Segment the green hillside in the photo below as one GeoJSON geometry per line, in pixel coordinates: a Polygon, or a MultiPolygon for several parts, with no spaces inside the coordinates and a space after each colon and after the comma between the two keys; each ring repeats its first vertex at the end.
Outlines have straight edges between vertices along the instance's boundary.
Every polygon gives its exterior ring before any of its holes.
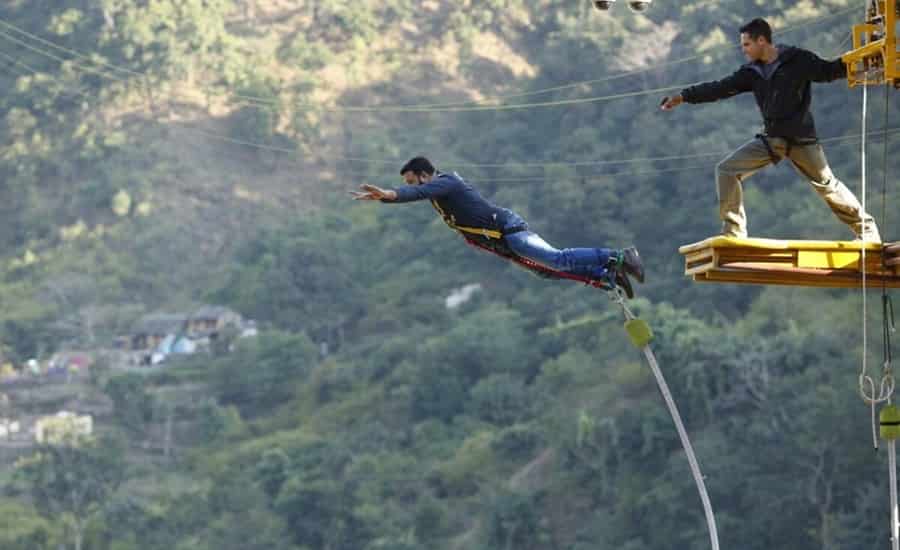
{"type": "MultiPolygon", "coordinates": [[[[755,134],[761,122],[752,95],[661,113],[660,98],[691,83],[724,77],[742,64],[737,28],[758,15],[773,23],[777,40],[833,58],[849,48],[849,31],[863,10],[848,2],[656,2],[641,15],[620,4],[603,14],[583,0],[382,1],[180,0],[16,0],[0,5],[0,321],[0,364],[16,371],[0,385],[0,417],[29,421],[64,410],[93,415],[94,437],[75,446],[0,442],[0,548],[12,550],[466,550],[709,549],[704,516],[681,445],[650,372],[624,335],[621,314],[604,292],[569,282],[544,280],[465,245],[426,204],[386,205],[352,202],[348,192],[363,182],[399,187],[399,167],[412,156],[426,154],[443,170],[457,171],[493,201],[518,211],[550,242],[562,246],[638,246],[648,275],[631,307],[654,328],[654,346],[704,470],[723,548],[869,548],[888,543],[887,451],[872,452],[871,412],[857,394],[860,368],[880,380],[883,342],[880,295],[857,291],[692,284],[676,248],[718,232],[715,163],[755,134]],[[218,332],[206,351],[139,366],[121,346],[151,314],[189,314],[214,304],[255,322],[256,336],[218,332]],[[28,373],[28,365],[77,351],[91,357],[92,366],[53,380],[28,373]],[[450,308],[445,299],[468,285],[478,285],[468,300],[450,308]]],[[[752,236],[848,240],[850,234],[791,168],[782,163],[749,179],[745,195],[752,236]]],[[[867,203],[886,240],[897,240],[898,93],[868,89],[867,203]]],[[[814,85],[814,114],[832,170],[855,192],[860,192],[862,90],[839,83],[814,85]]]]}

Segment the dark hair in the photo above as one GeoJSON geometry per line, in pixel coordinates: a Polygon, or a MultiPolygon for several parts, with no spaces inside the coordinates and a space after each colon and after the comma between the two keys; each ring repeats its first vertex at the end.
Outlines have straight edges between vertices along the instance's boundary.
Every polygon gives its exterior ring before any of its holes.
{"type": "Polygon", "coordinates": [[[772,43],[772,30],[769,24],[763,18],[755,18],[741,27],[740,30],[741,33],[747,33],[753,41],[763,36],[767,42],[772,43]]]}
{"type": "Polygon", "coordinates": [[[417,175],[424,173],[432,176],[435,172],[435,168],[429,160],[422,156],[418,156],[411,159],[401,168],[400,173],[402,175],[410,171],[417,175]]]}

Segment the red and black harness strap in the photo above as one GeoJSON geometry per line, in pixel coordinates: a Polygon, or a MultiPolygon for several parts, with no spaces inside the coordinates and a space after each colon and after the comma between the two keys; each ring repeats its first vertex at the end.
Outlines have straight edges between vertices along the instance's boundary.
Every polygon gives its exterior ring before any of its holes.
{"type": "Polygon", "coordinates": [[[501,239],[481,238],[463,234],[464,239],[472,246],[494,254],[511,261],[522,267],[543,278],[554,279],[566,279],[583,283],[587,285],[606,290],[610,289],[609,284],[598,280],[552,269],[531,260],[515,254],[509,248],[501,239]]]}

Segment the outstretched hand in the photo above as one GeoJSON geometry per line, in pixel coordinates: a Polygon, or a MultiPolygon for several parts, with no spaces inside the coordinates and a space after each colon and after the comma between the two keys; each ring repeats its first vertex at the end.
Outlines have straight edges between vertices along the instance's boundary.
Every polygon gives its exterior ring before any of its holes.
{"type": "Polygon", "coordinates": [[[363,184],[359,187],[364,191],[349,191],[354,198],[354,200],[380,200],[384,199],[391,200],[396,198],[396,193],[392,190],[386,190],[370,184],[363,184]]]}
{"type": "Polygon", "coordinates": [[[662,99],[660,103],[660,108],[665,111],[671,110],[684,102],[683,98],[681,94],[677,94],[673,96],[667,96],[662,99]]]}

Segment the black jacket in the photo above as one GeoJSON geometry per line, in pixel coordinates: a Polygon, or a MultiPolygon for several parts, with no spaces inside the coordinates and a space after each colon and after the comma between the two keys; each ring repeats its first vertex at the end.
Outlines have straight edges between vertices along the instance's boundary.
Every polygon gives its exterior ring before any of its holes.
{"type": "Polygon", "coordinates": [[[686,88],[681,93],[686,103],[702,103],[720,100],[745,92],[752,91],[764,120],[765,133],[769,136],[793,139],[799,142],[813,142],[817,139],[814,121],[810,111],[811,101],[811,82],[827,82],[846,77],[846,66],[841,60],[825,61],[810,51],[795,47],[778,45],[779,53],[774,70],[767,79],[760,61],[743,65],[733,74],[721,80],[704,83],[686,88]]]}

